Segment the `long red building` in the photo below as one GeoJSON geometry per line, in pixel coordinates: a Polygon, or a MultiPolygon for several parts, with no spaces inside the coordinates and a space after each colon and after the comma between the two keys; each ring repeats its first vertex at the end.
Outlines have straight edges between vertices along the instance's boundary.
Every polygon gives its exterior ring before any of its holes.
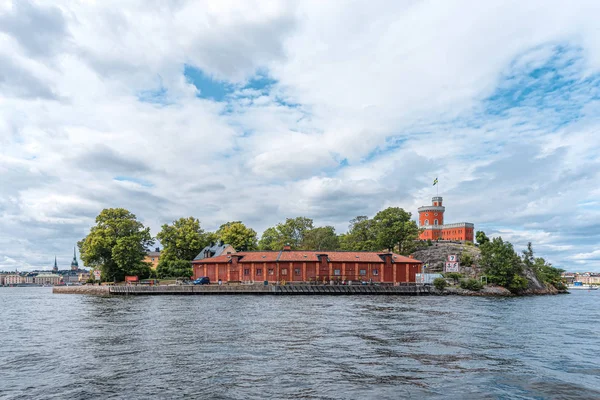
{"type": "Polygon", "coordinates": [[[392,253],[365,252],[325,251],[292,251],[287,248],[280,251],[239,252],[230,254],[225,254],[192,262],[195,279],[206,276],[213,282],[220,280],[224,282],[257,281],[282,282],[300,282],[342,280],[384,282],[390,283],[409,282],[415,282],[415,275],[421,272],[422,262],[415,259],[392,253]]]}

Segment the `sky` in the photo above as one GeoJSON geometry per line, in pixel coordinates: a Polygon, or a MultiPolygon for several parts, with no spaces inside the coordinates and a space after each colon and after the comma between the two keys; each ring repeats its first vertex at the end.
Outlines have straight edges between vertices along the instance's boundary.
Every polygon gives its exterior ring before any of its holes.
{"type": "Polygon", "coordinates": [[[304,216],[314,219],[316,225],[333,225],[339,234],[346,231],[350,219],[394,206],[411,211],[415,220],[418,206],[428,205],[438,189],[446,207],[445,222],[471,222],[490,236],[500,236],[522,251],[530,240],[537,254],[564,270],[600,272],[600,34],[599,1],[378,1],[160,1],[154,0],[0,1],[0,270],[51,269],[56,254],[60,268],[69,268],[74,244],[85,236],[103,207],[125,207],[157,235],[161,225],[182,217],[195,216],[206,230],[214,230],[227,221],[240,220],[259,232],[289,217],[304,216]]]}

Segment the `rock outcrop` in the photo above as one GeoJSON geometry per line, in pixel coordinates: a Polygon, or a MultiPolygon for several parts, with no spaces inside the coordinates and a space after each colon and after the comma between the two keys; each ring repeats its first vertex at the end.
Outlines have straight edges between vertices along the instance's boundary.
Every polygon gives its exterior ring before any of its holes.
{"type": "Polygon", "coordinates": [[[411,255],[416,259],[422,261],[429,266],[426,272],[431,273],[439,273],[443,272],[445,263],[449,255],[457,255],[460,263],[460,272],[466,276],[474,276],[479,274],[479,268],[478,264],[480,257],[480,249],[476,246],[472,244],[437,242],[433,242],[431,246],[426,246],[416,251],[411,255]],[[462,254],[469,254],[473,261],[473,265],[469,267],[464,266],[461,262],[462,254]]]}

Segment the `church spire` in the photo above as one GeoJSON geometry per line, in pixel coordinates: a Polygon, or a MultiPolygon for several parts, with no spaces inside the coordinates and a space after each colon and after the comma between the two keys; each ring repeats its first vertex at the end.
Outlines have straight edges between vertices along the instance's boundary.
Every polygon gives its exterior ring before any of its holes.
{"type": "Polygon", "coordinates": [[[78,270],[79,268],[78,262],[77,259],[75,247],[74,248],[74,254],[73,259],[71,263],[71,270],[78,270]]]}
{"type": "Polygon", "coordinates": [[[53,269],[54,272],[58,271],[57,261],[56,254],[55,257],[55,261],[53,269]]]}

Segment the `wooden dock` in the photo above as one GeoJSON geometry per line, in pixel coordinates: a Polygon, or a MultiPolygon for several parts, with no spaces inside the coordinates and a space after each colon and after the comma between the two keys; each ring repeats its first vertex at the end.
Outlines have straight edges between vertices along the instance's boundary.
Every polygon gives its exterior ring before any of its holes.
{"type": "Polygon", "coordinates": [[[111,286],[108,292],[112,295],[227,295],[238,295],[242,294],[251,295],[403,295],[414,296],[430,294],[430,287],[416,284],[405,284],[397,286],[391,285],[325,285],[303,284],[273,285],[189,285],[167,286],[111,286]]]}

